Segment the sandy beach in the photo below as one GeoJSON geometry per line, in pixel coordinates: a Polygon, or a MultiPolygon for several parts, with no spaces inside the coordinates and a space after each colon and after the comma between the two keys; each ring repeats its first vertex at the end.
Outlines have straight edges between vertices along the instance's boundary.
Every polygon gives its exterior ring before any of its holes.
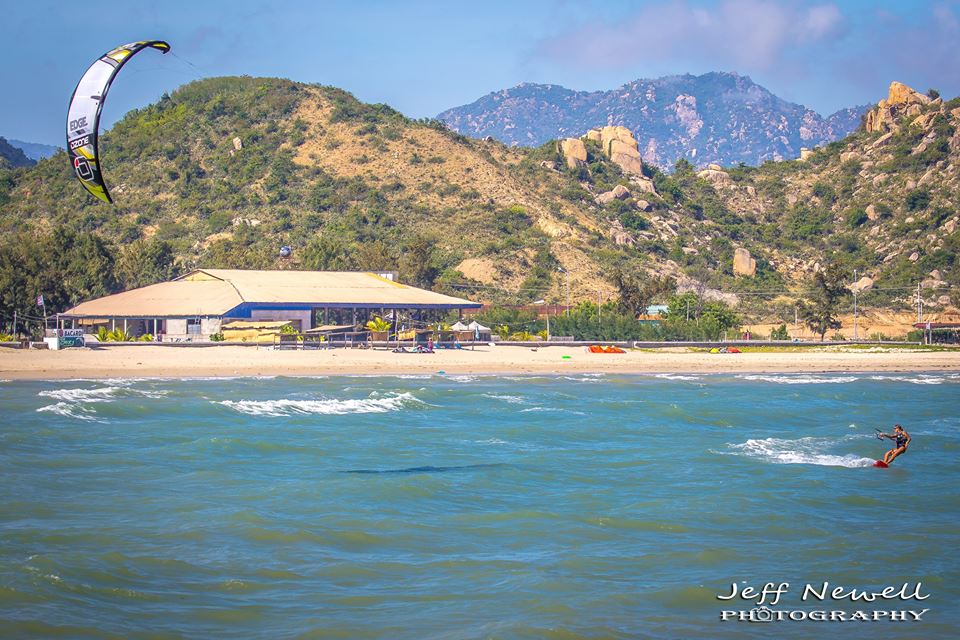
{"type": "Polygon", "coordinates": [[[683,349],[640,350],[619,354],[591,354],[582,347],[551,346],[536,349],[514,346],[478,346],[473,350],[445,350],[430,354],[395,353],[385,350],[338,349],[319,351],[275,351],[271,349],[236,346],[180,347],[148,345],[101,346],[95,349],[73,349],[57,351],[0,349],[0,379],[52,379],[128,377],[165,377],[287,375],[382,375],[438,373],[534,374],[591,373],[775,373],[960,371],[960,351],[929,351],[903,348],[849,349],[809,347],[795,350],[728,354],[714,354],[683,349]]]}

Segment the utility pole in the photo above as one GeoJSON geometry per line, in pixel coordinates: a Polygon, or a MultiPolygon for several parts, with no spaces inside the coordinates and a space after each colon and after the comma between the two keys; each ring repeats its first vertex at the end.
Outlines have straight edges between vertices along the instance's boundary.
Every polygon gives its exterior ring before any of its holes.
{"type": "Polygon", "coordinates": [[[920,323],[922,322],[922,303],[921,284],[919,281],[917,284],[917,322],[920,323]]]}
{"type": "Polygon", "coordinates": [[[598,330],[602,325],[602,309],[601,296],[601,292],[602,291],[598,290],[598,330]]]}
{"type": "Polygon", "coordinates": [[[856,286],[857,278],[857,270],[854,270],[854,287],[853,291],[854,301],[854,332],[853,336],[854,340],[858,340],[858,287],[856,286]]]}
{"type": "Polygon", "coordinates": [[[563,266],[558,266],[557,269],[560,272],[565,274],[566,278],[567,298],[566,311],[566,315],[569,317],[571,299],[570,286],[570,276],[569,271],[562,267],[563,266]]]}

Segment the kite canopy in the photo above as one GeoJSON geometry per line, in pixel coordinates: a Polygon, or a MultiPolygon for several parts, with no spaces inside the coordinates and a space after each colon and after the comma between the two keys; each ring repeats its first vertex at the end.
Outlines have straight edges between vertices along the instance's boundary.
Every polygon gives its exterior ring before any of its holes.
{"type": "Polygon", "coordinates": [[[88,192],[107,203],[113,202],[103,179],[99,158],[98,133],[100,116],[105,98],[115,76],[130,57],[146,48],[154,48],[166,54],[170,49],[170,44],[159,40],[150,40],[131,43],[120,46],[103,55],[90,66],[80,80],[71,98],[67,120],[67,150],[77,178],[88,192]]]}

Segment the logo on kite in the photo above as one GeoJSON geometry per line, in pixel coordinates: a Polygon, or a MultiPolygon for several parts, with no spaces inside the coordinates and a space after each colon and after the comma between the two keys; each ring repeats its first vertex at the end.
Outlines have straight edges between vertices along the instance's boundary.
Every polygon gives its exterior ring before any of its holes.
{"type": "Polygon", "coordinates": [[[89,67],[81,78],[71,98],[67,116],[67,149],[76,174],[87,191],[107,203],[112,203],[101,169],[97,134],[101,112],[106,95],[116,75],[120,69],[133,55],[146,48],[154,48],[166,54],[170,49],[169,44],[158,39],[131,43],[120,46],[101,56],[89,67]]]}
{"type": "Polygon", "coordinates": [[[82,180],[90,181],[94,179],[94,174],[87,160],[82,157],[76,157],[74,160],[74,166],[77,176],[82,180]]]}

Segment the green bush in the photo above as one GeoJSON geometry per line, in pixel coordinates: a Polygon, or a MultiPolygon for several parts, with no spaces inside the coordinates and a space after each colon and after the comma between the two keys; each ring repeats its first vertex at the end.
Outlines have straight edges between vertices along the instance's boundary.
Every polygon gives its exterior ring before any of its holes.
{"type": "Polygon", "coordinates": [[[789,340],[790,338],[789,334],[786,327],[785,322],[779,326],[773,329],[770,335],[770,340],[789,340]]]}
{"type": "Polygon", "coordinates": [[[832,186],[823,182],[817,182],[813,187],[813,195],[820,199],[823,202],[828,205],[833,203],[836,199],[836,192],[832,186]]]}
{"type": "Polygon", "coordinates": [[[927,208],[931,200],[931,195],[928,189],[922,188],[918,188],[908,193],[905,199],[905,206],[908,211],[919,211],[927,208]]]}
{"type": "Polygon", "coordinates": [[[868,221],[869,218],[865,210],[861,208],[857,208],[848,212],[846,216],[846,222],[849,228],[854,229],[858,228],[868,221]]]}

